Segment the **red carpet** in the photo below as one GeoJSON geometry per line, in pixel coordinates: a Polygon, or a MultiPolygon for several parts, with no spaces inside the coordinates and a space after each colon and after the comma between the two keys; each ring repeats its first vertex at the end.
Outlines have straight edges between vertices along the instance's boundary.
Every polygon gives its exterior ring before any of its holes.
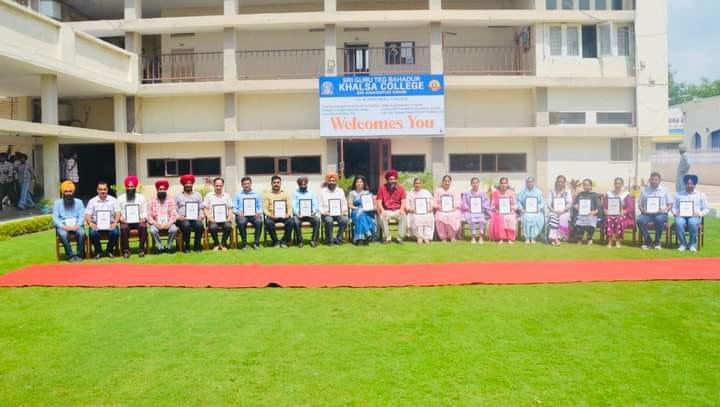
{"type": "Polygon", "coordinates": [[[683,280],[720,280],[720,259],[679,259],[673,260],[554,261],[528,262],[504,262],[425,264],[377,265],[185,265],[178,264],[156,265],[99,264],[90,262],[81,265],[69,264],[35,265],[1,276],[0,287],[47,286],[102,287],[202,287],[235,288],[278,286],[285,287],[385,287],[484,284],[517,284],[616,281],[683,280]]]}

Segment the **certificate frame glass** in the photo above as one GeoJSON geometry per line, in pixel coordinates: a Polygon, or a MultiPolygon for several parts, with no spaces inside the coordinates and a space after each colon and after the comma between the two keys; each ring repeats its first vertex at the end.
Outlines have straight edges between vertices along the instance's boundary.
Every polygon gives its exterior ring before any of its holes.
{"type": "Polygon", "coordinates": [[[287,218],[287,202],[284,200],[273,200],[273,217],[278,218],[287,218]]]}
{"type": "Polygon", "coordinates": [[[254,198],[244,198],[243,201],[243,208],[242,213],[244,217],[246,217],[255,216],[256,212],[256,199],[254,198]]]}
{"type": "Polygon", "coordinates": [[[78,223],[78,221],[76,217],[67,217],[63,219],[63,224],[66,226],[73,227],[77,225],[78,223]]]}
{"type": "Polygon", "coordinates": [[[471,196],[473,197],[470,197],[470,213],[476,215],[483,214],[484,210],[483,209],[483,199],[480,197],[471,196]]]}
{"type": "Polygon", "coordinates": [[[455,211],[454,210],[454,197],[451,195],[442,195],[440,200],[441,206],[441,211],[446,213],[455,211]]]}
{"type": "Polygon", "coordinates": [[[191,202],[186,202],[185,207],[185,218],[188,220],[195,221],[199,220],[200,208],[200,203],[195,201],[191,202]]]}
{"type": "Polygon", "coordinates": [[[622,211],[621,208],[621,199],[617,197],[608,197],[607,200],[607,215],[610,216],[620,216],[622,211]]]}
{"type": "Polygon", "coordinates": [[[96,210],[96,223],[98,230],[105,231],[109,231],[112,223],[112,211],[108,210],[96,210]]]}
{"type": "Polygon", "coordinates": [[[299,217],[303,218],[312,216],[312,199],[299,199],[299,217]]]}
{"type": "Polygon", "coordinates": [[[374,211],[375,209],[375,203],[374,198],[371,194],[361,195],[361,206],[363,211],[368,211],[366,212],[374,211]]]}
{"type": "Polygon", "coordinates": [[[213,207],[213,219],[215,223],[223,223],[227,222],[227,205],[225,204],[214,204],[213,207]]]}
{"type": "Polygon", "coordinates": [[[679,204],[679,216],[682,217],[691,217],[695,216],[695,202],[693,201],[680,201],[679,204]]]}
{"type": "Polygon", "coordinates": [[[645,212],[649,214],[655,214],[660,212],[660,197],[647,197],[646,199],[646,203],[645,212]]]}
{"type": "Polygon", "coordinates": [[[578,215],[581,216],[589,216],[591,212],[592,208],[592,203],[591,199],[587,198],[582,198],[578,200],[578,215]]]}
{"type": "Polygon", "coordinates": [[[329,199],[328,202],[328,208],[329,216],[335,217],[336,216],[341,216],[342,214],[342,203],[341,199],[333,198],[335,199],[329,199]]]}
{"type": "Polygon", "coordinates": [[[498,211],[500,215],[510,215],[512,211],[511,206],[511,201],[509,197],[500,197],[498,200],[498,211]]]}
{"type": "Polygon", "coordinates": [[[564,212],[567,208],[567,202],[565,198],[563,197],[555,197],[553,200],[553,210],[557,212],[564,212]]]}
{"type": "Polygon", "coordinates": [[[415,198],[414,202],[415,208],[415,213],[418,215],[427,215],[429,212],[429,207],[427,198],[415,198]]]}
{"type": "Polygon", "coordinates": [[[140,204],[126,204],[124,210],[125,208],[125,219],[126,223],[131,224],[136,224],[140,223],[140,204]]]}
{"type": "Polygon", "coordinates": [[[527,197],[525,200],[525,212],[531,214],[537,214],[539,210],[538,199],[537,197],[527,197]]]}

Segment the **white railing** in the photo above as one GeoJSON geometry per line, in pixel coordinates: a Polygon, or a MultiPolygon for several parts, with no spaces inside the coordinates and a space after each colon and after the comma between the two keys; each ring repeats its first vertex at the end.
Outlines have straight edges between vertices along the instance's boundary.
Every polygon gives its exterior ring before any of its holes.
{"type": "Polygon", "coordinates": [[[389,74],[424,73],[430,72],[430,52],[429,47],[355,47],[351,48],[338,48],[338,74],[343,75],[389,74]]]}
{"type": "Polygon", "coordinates": [[[238,79],[272,79],[295,78],[315,78],[324,74],[325,49],[285,49],[283,50],[254,50],[240,51],[236,52],[238,75],[238,79]]]}

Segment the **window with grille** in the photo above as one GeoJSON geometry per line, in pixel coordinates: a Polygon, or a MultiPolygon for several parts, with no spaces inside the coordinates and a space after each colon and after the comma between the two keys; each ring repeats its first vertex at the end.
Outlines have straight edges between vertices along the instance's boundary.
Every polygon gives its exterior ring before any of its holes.
{"type": "Polygon", "coordinates": [[[549,32],[550,54],[553,56],[561,56],[563,52],[562,51],[562,26],[552,26],[549,28],[549,32]]]}
{"type": "Polygon", "coordinates": [[[586,123],[586,112],[549,112],[549,121],[551,125],[580,125],[586,123]]]}

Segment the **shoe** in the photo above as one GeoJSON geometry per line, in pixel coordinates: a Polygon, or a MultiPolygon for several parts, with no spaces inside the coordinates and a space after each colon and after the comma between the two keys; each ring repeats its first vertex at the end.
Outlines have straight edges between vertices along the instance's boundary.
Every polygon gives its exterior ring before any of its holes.
{"type": "Polygon", "coordinates": [[[258,243],[253,243],[252,248],[253,250],[257,250],[261,248],[260,247],[258,243]]]}
{"type": "Polygon", "coordinates": [[[113,259],[114,258],[114,254],[112,252],[108,252],[104,255],[110,259],[113,259]]]}
{"type": "Polygon", "coordinates": [[[247,244],[243,244],[240,248],[240,250],[248,250],[249,246],[247,244]]]}
{"type": "Polygon", "coordinates": [[[678,251],[683,252],[686,250],[686,247],[682,245],[681,244],[678,248],[678,251]]]}
{"type": "Polygon", "coordinates": [[[641,244],[641,249],[644,250],[648,250],[649,248],[647,245],[643,244],[642,246],[641,244]]]}
{"type": "Polygon", "coordinates": [[[695,253],[697,252],[697,248],[695,246],[691,246],[689,250],[691,253],[695,253]]]}
{"type": "Polygon", "coordinates": [[[186,247],[182,249],[182,253],[187,254],[191,251],[186,247]]]}
{"type": "Polygon", "coordinates": [[[471,244],[477,244],[477,241],[474,237],[471,241],[471,244]]]}
{"type": "Polygon", "coordinates": [[[397,238],[396,240],[397,244],[403,244],[403,240],[401,238],[397,238]]]}
{"type": "Polygon", "coordinates": [[[658,245],[655,245],[654,249],[660,251],[658,250],[662,250],[662,248],[660,244],[656,244],[658,245]]]}
{"type": "Polygon", "coordinates": [[[223,246],[220,246],[220,250],[222,251],[226,251],[228,250],[226,246],[225,245],[221,245],[223,246]]]}
{"type": "Polygon", "coordinates": [[[165,247],[161,247],[156,249],[156,254],[161,254],[165,253],[167,249],[165,247]]]}
{"type": "Polygon", "coordinates": [[[221,249],[222,248],[218,245],[217,245],[213,247],[213,251],[220,251],[221,249]]]}
{"type": "Polygon", "coordinates": [[[304,247],[304,243],[305,242],[301,241],[297,243],[297,247],[299,248],[303,248],[304,247]]]}
{"type": "Polygon", "coordinates": [[[142,258],[145,256],[145,252],[142,250],[141,249],[138,253],[138,255],[141,259],[142,258]]]}
{"type": "Polygon", "coordinates": [[[342,239],[336,239],[335,242],[336,245],[341,246],[345,243],[344,242],[342,239]]]}
{"type": "Polygon", "coordinates": [[[313,241],[311,241],[310,244],[310,246],[314,248],[317,247],[317,242],[313,241]]]}
{"type": "Polygon", "coordinates": [[[174,248],[167,248],[165,252],[167,254],[174,254],[175,250],[174,248]]]}
{"type": "Polygon", "coordinates": [[[101,253],[96,253],[93,258],[96,260],[97,260],[101,259],[102,255],[101,253]]]}
{"type": "Polygon", "coordinates": [[[288,244],[284,242],[280,242],[279,247],[282,248],[288,248],[288,244]]]}
{"type": "Polygon", "coordinates": [[[130,253],[128,252],[123,252],[123,258],[128,259],[130,257],[130,253]]]}
{"type": "Polygon", "coordinates": [[[68,259],[68,261],[71,263],[75,263],[80,261],[80,258],[77,256],[73,256],[68,259]]]}

